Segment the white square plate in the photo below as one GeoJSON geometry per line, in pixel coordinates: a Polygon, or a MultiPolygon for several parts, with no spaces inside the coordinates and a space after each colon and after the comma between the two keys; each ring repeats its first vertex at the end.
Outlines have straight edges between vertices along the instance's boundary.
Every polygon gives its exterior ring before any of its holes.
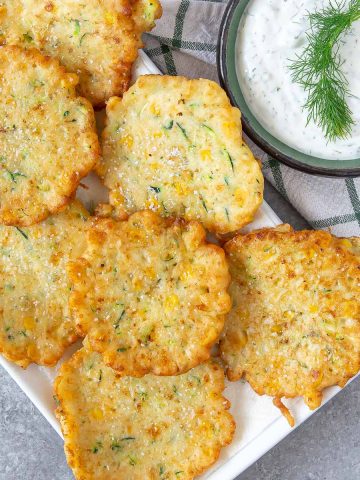
{"type": "MultiPolygon", "coordinates": [[[[222,451],[220,458],[208,472],[200,477],[199,480],[232,480],[282,439],[292,430],[277,408],[273,406],[271,398],[265,396],[261,397],[254,393],[248,384],[241,381],[233,383],[227,382],[224,394],[231,402],[231,412],[236,420],[237,428],[233,443],[222,451]]],[[[0,356],[0,363],[49,422],[61,437],[60,425],[54,415],[55,403],[53,397],[52,384],[57,371],[62,362],[69,357],[79,347],[79,343],[69,348],[61,362],[55,368],[49,368],[32,365],[25,370],[9,362],[0,356]]],[[[108,194],[95,175],[91,174],[82,182],[92,188],[88,190],[79,188],[77,195],[87,206],[97,204],[100,200],[105,202],[108,194]]],[[[264,201],[255,219],[245,230],[250,230],[263,227],[272,227],[282,222],[264,201]]],[[[158,69],[141,50],[139,58],[134,67],[133,76],[135,80],[141,74],[160,73],[158,69]]],[[[285,401],[290,408],[298,425],[312,414],[300,399],[285,401]]],[[[339,388],[333,387],[325,391],[324,402],[336,394],[339,388]]],[[[101,111],[97,116],[100,124],[103,116],[101,111]]]]}

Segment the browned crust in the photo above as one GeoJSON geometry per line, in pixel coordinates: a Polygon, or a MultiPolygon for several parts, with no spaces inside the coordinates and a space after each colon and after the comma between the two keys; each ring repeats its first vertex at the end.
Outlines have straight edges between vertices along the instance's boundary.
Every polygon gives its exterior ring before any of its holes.
{"type": "Polygon", "coordinates": [[[67,184],[65,184],[61,195],[57,193],[58,199],[57,205],[51,207],[39,201],[39,211],[35,214],[20,218],[12,209],[12,205],[5,205],[1,204],[0,211],[0,223],[7,225],[27,226],[35,224],[47,218],[50,214],[54,214],[63,210],[73,199],[77,188],[80,182],[93,168],[100,156],[100,147],[95,127],[95,118],[93,109],[90,103],[87,99],[77,96],[75,88],[78,80],[74,74],[69,74],[63,66],[55,59],[48,56],[44,56],[37,50],[32,48],[25,50],[15,45],[0,47],[0,55],[17,57],[21,55],[27,59],[29,63],[33,63],[46,69],[53,68],[58,76],[60,85],[62,80],[72,84],[68,89],[70,98],[79,102],[85,107],[88,118],[87,129],[87,141],[90,146],[89,153],[83,155],[83,161],[73,166],[71,175],[67,184]]]}
{"type": "MultiPolygon", "coordinates": [[[[155,25],[155,20],[161,17],[162,10],[158,0],[147,1],[143,0],[107,0],[102,2],[91,2],[88,14],[93,8],[100,15],[94,19],[95,23],[93,30],[97,33],[99,25],[102,34],[97,43],[99,47],[95,49],[95,44],[91,46],[90,52],[84,52],[81,48],[73,50],[73,45],[64,38],[62,52],[57,53],[49,40],[40,38],[33,40],[33,45],[44,53],[55,57],[59,56],[68,70],[79,73],[80,79],[78,90],[80,94],[89,99],[94,106],[98,108],[105,105],[106,100],[114,95],[122,95],[128,88],[130,83],[132,66],[138,56],[138,49],[142,47],[141,36],[143,32],[151,30],[155,25]],[[108,59],[103,64],[103,71],[96,68],[91,68],[91,59],[96,65],[103,58],[108,59]],[[105,52],[103,56],[98,55],[99,48],[105,52]],[[119,49],[117,53],[112,53],[115,48],[119,49]],[[86,63],[89,56],[90,62],[86,63]]],[[[20,10],[19,18],[13,19],[10,15],[14,15],[14,10],[7,18],[5,9],[2,43],[7,44],[15,43],[27,47],[26,43],[22,43],[20,33],[26,26],[26,21],[21,17],[26,14],[20,9],[21,1],[17,0],[20,10]],[[14,21],[19,22],[19,28],[11,27],[14,21]]],[[[54,23],[60,26],[62,21],[66,22],[57,12],[58,7],[61,7],[61,1],[50,1],[42,7],[39,6],[40,16],[34,28],[44,32],[54,23]]],[[[75,4],[66,8],[69,17],[76,18],[77,9],[75,4]]]]}
{"type": "Polygon", "coordinates": [[[36,364],[40,366],[50,367],[54,367],[59,361],[63,355],[66,349],[73,344],[80,338],[77,333],[74,332],[73,334],[68,336],[62,347],[61,352],[57,354],[50,354],[47,352],[45,358],[40,351],[37,355],[33,355],[26,358],[20,354],[18,355],[14,353],[4,349],[2,345],[0,345],[0,351],[1,355],[9,361],[25,369],[32,363],[36,364]]]}
{"type": "MultiPolygon", "coordinates": [[[[354,271],[360,271],[359,254],[357,248],[360,239],[354,238],[345,239],[335,237],[325,231],[316,231],[312,230],[294,231],[290,225],[281,225],[275,228],[265,228],[254,231],[244,235],[239,234],[225,244],[224,248],[226,253],[231,259],[234,254],[234,260],[236,263],[236,254],[241,248],[251,245],[253,249],[257,241],[261,242],[264,240],[275,245],[283,239],[293,242],[295,251],[297,243],[300,247],[305,243],[310,241],[322,251],[327,254],[329,248],[332,249],[335,255],[343,259],[344,264],[354,267],[354,271]]],[[[324,388],[333,385],[344,386],[360,368],[360,355],[352,371],[346,371],[338,372],[335,379],[331,384],[321,385],[317,388],[309,388],[308,394],[303,394],[304,400],[311,410],[317,408],[321,405],[324,388]]],[[[243,378],[248,382],[256,393],[260,395],[269,394],[268,390],[250,373],[245,369],[240,373],[231,369],[227,364],[227,376],[230,381],[236,381],[243,378]]],[[[294,420],[290,412],[281,402],[281,398],[294,398],[299,395],[290,392],[285,389],[281,389],[274,396],[274,405],[278,407],[286,418],[291,426],[293,426],[294,420]]],[[[220,343],[221,346],[224,339],[220,343]]]]}
{"type": "MultiPolygon", "coordinates": [[[[157,375],[177,375],[185,372],[210,358],[211,348],[217,341],[223,327],[226,315],[219,313],[210,320],[199,318],[199,322],[204,321],[208,323],[208,330],[197,350],[192,352],[190,356],[181,360],[170,357],[161,342],[157,349],[148,351],[133,347],[120,354],[107,346],[110,340],[96,332],[97,325],[107,325],[103,319],[94,324],[94,314],[86,305],[92,282],[96,281],[92,269],[91,261],[85,256],[69,264],[68,272],[74,286],[70,299],[70,304],[79,334],[87,337],[92,349],[102,354],[106,364],[122,374],[126,374],[137,377],[141,377],[148,373],[153,373],[157,375]]],[[[224,252],[220,247],[206,242],[204,230],[199,223],[195,222],[186,223],[183,219],[168,218],[164,219],[149,211],[142,211],[129,216],[128,223],[140,218],[151,236],[153,227],[161,231],[176,226],[192,232],[194,244],[193,251],[202,250],[204,255],[214,256],[217,262],[215,270],[222,282],[227,266],[224,252]]],[[[117,232],[122,222],[117,222],[110,218],[94,218],[92,227],[89,231],[88,238],[93,248],[104,243],[112,231],[117,232]]],[[[226,285],[217,291],[211,290],[217,299],[218,307],[221,311],[228,312],[230,308],[230,299],[226,291],[231,277],[226,272],[226,285]]],[[[189,344],[188,348],[195,345],[195,342],[189,344]]]]}
{"type": "MultiPolygon", "coordinates": [[[[258,160],[254,158],[254,162],[258,170],[259,191],[241,212],[236,214],[236,220],[232,221],[231,228],[223,221],[220,223],[217,219],[208,218],[203,223],[206,229],[220,236],[232,233],[250,223],[254,218],[263,200],[263,177],[261,171],[261,166],[258,160]]],[[[233,135],[231,138],[236,144],[246,148],[249,154],[253,156],[251,151],[242,138],[241,113],[238,109],[232,106],[225,92],[214,82],[210,80],[201,78],[197,79],[189,79],[183,76],[175,76],[176,80],[179,84],[186,83],[184,90],[186,92],[192,89],[196,82],[202,81],[212,88],[216,92],[217,98],[222,103],[222,107],[227,109],[231,114],[231,118],[233,125],[233,135]]],[[[134,85],[124,94],[123,99],[114,96],[110,98],[107,104],[106,111],[105,127],[102,133],[101,139],[103,151],[110,136],[108,130],[111,121],[108,114],[116,109],[117,103],[129,98],[131,98],[132,88],[146,88],[149,81],[153,81],[161,82],[164,92],[169,86],[173,89],[174,77],[167,75],[148,74],[140,76],[134,85]]],[[[118,218],[124,219],[134,211],[134,209],[127,209],[124,198],[120,199],[117,197],[123,183],[120,179],[115,186],[109,184],[105,163],[101,158],[94,168],[96,172],[110,190],[110,202],[116,210],[118,218]]],[[[184,215],[185,220],[190,221],[194,219],[200,219],[187,212],[184,215]]],[[[147,207],[144,205],[139,205],[137,209],[140,210],[147,207]]],[[[248,195],[247,198],[255,192],[251,191],[248,195]]],[[[251,188],[255,188],[253,184],[251,188]]]]}
{"type": "Polygon", "coordinates": [[[287,407],[282,403],[281,398],[275,397],[273,400],[273,404],[279,409],[282,414],[286,419],[291,427],[294,427],[295,423],[294,417],[292,415],[287,407]]]}
{"type": "MultiPolygon", "coordinates": [[[[91,480],[91,477],[86,472],[82,464],[80,454],[82,449],[77,444],[78,430],[79,430],[76,418],[68,407],[67,402],[66,386],[69,384],[68,378],[81,369],[83,359],[87,354],[86,347],[79,350],[66,362],[62,365],[54,382],[54,391],[58,404],[55,412],[56,416],[60,423],[62,432],[64,437],[64,448],[68,464],[71,468],[77,480],[91,480]]],[[[193,465],[190,468],[189,475],[183,476],[184,480],[190,480],[206,471],[218,460],[221,450],[232,442],[236,427],[234,419],[228,410],[231,408],[231,402],[222,395],[225,388],[224,375],[222,375],[222,380],[214,384],[215,388],[212,394],[221,398],[221,402],[224,410],[221,414],[226,417],[229,424],[229,428],[227,432],[227,437],[212,450],[212,459],[207,465],[200,468],[193,465]]],[[[209,362],[209,366],[215,371],[223,371],[221,366],[214,362],[209,362]]],[[[104,476],[104,480],[112,477],[104,476]]],[[[121,374],[117,377],[121,380],[121,374]]],[[[152,478],[149,471],[149,479],[152,478]]],[[[135,473],[135,478],[138,478],[135,473]]]]}
{"type": "MultiPolygon", "coordinates": [[[[0,339],[0,353],[7,359],[23,368],[27,368],[32,363],[49,367],[55,366],[63,354],[67,347],[76,342],[79,338],[74,323],[70,322],[66,322],[66,328],[63,322],[65,318],[57,311],[58,324],[53,331],[57,335],[53,336],[48,333],[49,325],[45,316],[39,318],[43,324],[43,329],[46,341],[41,338],[43,334],[41,329],[33,338],[24,345],[19,347],[16,343],[6,341],[4,344],[0,339]],[[39,343],[39,337],[43,343],[39,343]],[[58,333],[59,329],[62,333],[58,333]]],[[[80,215],[88,218],[88,213],[79,201],[75,201],[69,209],[74,208],[74,213],[70,212],[71,218],[66,217],[61,219],[61,223],[55,228],[59,230],[64,228],[63,221],[74,221],[80,215]]],[[[45,238],[51,243],[54,239],[54,234],[42,229],[42,224],[28,228],[27,233],[30,238],[45,238]]],[[[15,230],[9,227],[3,227],[1,234],[1,245],[7,244],[5,239],[14,234],[15,230]]],[[[7,319],[2,308],[0,321],[2,330],[5,327],[7,319]]],[[[27,311],[18,313],[22,323],[27,315],[27,311]]],[[[62,255],[56,254],[58,259],[63,258],[67,254],[61,248],[62,255]]],[[[47,307],[46,313],[55,315],[54,309],[47,307]]],[[[72,233],[79,228],[79,223],[72,226],[72,233]]],[[[21,257],[22,262],[27,263],[27,258],[26,253],[21,257]]],[[[51,306],[57,306],[57,300],[51,300],[51,306]]],[[[6,283],[8,277],[2,276],[3,283],[6,283]]],[[[35,251],[40,254],[41,251],[38,246],[35,251]]],[[[21,327],[18,324],[18,329],[23,328],[26,332],[26,327],[21,327]]],[[[67,302],[65,301],[60,304],[65,306],[67,302]]],[[[65,241],[67,242],[70,237],[69,235],[65,241]]],[[[62,271],[65,275],[65,266],[62,271]]],[[[54,220],[56,223],[56,216],[54,220]]]]}

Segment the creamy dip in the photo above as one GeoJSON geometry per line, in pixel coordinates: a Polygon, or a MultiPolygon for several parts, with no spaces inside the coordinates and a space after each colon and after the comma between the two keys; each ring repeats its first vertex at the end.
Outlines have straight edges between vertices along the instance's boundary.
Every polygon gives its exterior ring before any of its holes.
{"type": "Polygon", "coordinates": [[[301,54],[307,43],[305,32],[309,29],[307,14],[330,4],[329,0],[251,0],[244,13],[238,29],[236,51],[236,67],[238,77],[245,100],[253,114],[268,132],[289,146],[310,155],[328,159],[351,159],[360,158],[360,21],[355,22],[349,32],[342,37],[339,52],[344,62],[342,69],[349,83],[349,89],[352,95],[347,100],[355,121],[350,138],[328,142],[322,130],[312,122],[307,125],[307,111],[302,108],[306,101],[307,95],[300,85],[293,83],[289,68],[290,60],[294,60],[297,54],[301,54]]]}

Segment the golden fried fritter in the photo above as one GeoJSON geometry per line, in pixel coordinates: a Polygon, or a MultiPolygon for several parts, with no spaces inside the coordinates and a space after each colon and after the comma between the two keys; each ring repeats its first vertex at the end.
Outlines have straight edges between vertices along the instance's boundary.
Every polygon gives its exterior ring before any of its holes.
{"type": "Polygon", "coordinates": [[[134,21],[135,25],[137,29],[140,33],[145,32],[151,31],[155,26],[155,21],[161,17],[162,13],[162,9],[160,3],[156,0],[157,1],[149,0],[130,0],[132,7],[132,17],[134,21]]]}
{"type": "Polygon", "coordinates": [[[258,394],[267,394],[276,398],[276,405],[280,405],[280,398],[302,396],[312,410],[320,405],[324,388],[333,385],[343,386],[360,369],[360,258],[353,253],[353,245],[348,239],[339,239],[323,231],[306,231],[294,232],[288,225],[287,232],[274,229],[265,229],[238,236],[226,244],[225,249],[229,260],[232,279],[230,292],[234,305],[227,319],[221,341],[221,352],[227,368],[227,375],[231,381],[244,377],[258,394]]]}
{"type": "Polygon", "coordinates": [[[196,222],[186,223],[181,220],[163,219],[150,211],[134,213],[127,221],[119,222],[112,219],[96,219],[88,233],[88,247],[82,257],[68,266],[73,285],[73,290],[70,301],[74,316],[80,332],[88,337],[92,349],[103,354],[106,363],[118,371],[135,376],[141,376],[149,372],[161,375],[172,375],[184,372],[209,358],[211,346],[215,343],[223,328],[225,314],[230,310],[230,300],[226,290],[230,279],[223,249],[206,243],[204,229],[196,222]]]}
{"type": "Polygon", "coordinates": [[[209,362],[192,369],[188,373],[173,377],[146,376],[141,379],[117,376],[113,370],[105,365],[99,354],[82,349],[63,365],[55,382],[55,390],[59,403],[57,415],[60,420],[65,441],[65,450],[67,458],[77,480],[129,480],[152,480],[157,479],[190,480],[208,468],[218,457],[220,449],[231,442],[235,428],[234,420],[228,411],[229,403],[222,395],[224,387],[224,377],[222,369],[217,364],[209,362]]]}
{"type": "Polygon", "coordinates": [[[87,100],[76,96],[75,89],[77,75],[66,73],[57,61],[42,56],[37,50],[24,50],[16,46],[0,47],[0,216],[0,223],[7,225],[31,225],[62,209],[71,199],[80,181],[92,168],[99,155],[99,145],[95,128],[94,111],[87,100]]]}
{"type": "Polygon", "coordinates": [[[155,75],[148,75],[139,78],[122,99],[112,97],[107,105],[107,125],[103,133],[103,161],[97,168],[110,192],[110,202],[117,208],[120,219],[140,209],[151,209],[164,216],[179,216],[189,220],[200,220],[208,230],[221,234],[234,231],[251,221],[262,201],[263,179],[259,165],[242,139],[241,132],[240,111],[231,105],[224,91],[215,83],[205,79],[189,80],[183,77],[174,77],[155,75]]]}
{"type": "Polygon", "coordinates": [[[157,0],[139,0],[134,3],[134,19],[132,6],[130,0],[88,0],[84,2],[56,0],[45,1],[41,0],[4,0],[0,5],[0,28],[2,43],[19,45],[25,48],[36,47],[46,54],[58,58],[67,70],[78,74],[80,79],[79,92],[91,101],[93,105],[102,105],[111,95],[121,95],[128,87],[131,75],[131,67],[137,56],[138,50],[141,46],[141,33],[153,28],[155,19],[161,15],[161,8],[157,0]]]}
{"type": "Polygon", "coordinates": [[[8,359],[23,367],[32,362],[42,365],[54,365],[61,357],[66,347],[78,339],[75,326],[70,316],[68,304],[70,291],[70,283],[67,277],[65,267],[68,261],[80,255],[85,247],[85,232],[88,214],[79,202],[73,202],[61,213],[51,217],[39,224],[26,228],[0,226],[0,352],[8,359]]]}

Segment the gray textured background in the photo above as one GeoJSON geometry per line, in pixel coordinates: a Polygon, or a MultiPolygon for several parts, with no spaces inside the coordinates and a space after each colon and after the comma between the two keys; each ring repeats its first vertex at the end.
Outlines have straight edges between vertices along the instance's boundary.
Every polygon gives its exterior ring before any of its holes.
{"type": "MultiPolygon", "coordinates": [[[[245,472],[236,480],[360,480],[360,435],[358,426],[360,415],[360,382],[358,378],[312,417],[245,472]]],[[[5,371],[0,366],[0,480],[73,480],[72,475],[66,464],[61,440],[52,428],[31,403],[5,371]]],[[[296,228],[306,228],[308,224],[267,184],[265,198],[282,220],[291,224],[296,228]]]]}

